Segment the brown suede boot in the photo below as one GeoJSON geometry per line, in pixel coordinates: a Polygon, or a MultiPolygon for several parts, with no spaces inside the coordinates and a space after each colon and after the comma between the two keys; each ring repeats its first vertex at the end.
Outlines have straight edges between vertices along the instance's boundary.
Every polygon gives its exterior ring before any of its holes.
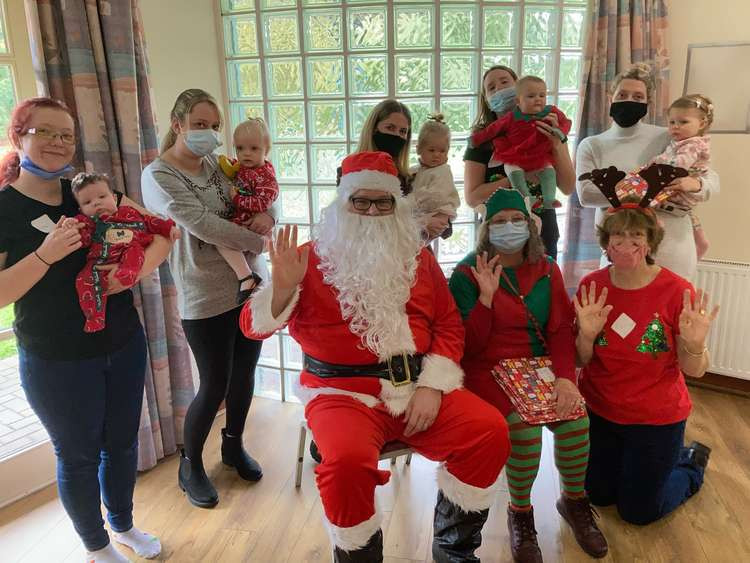
{"type": "Polygon", "coordinates": [[[557,510],[563,518],[571,527],[579,546],[590,556],[596,558],[603,558],[608,552],[607,541],[595,522],[594,515],[598,516],[587,497],[575,499],[562,495],[556,504],[557,510]]]}
{"type": "Polygon", "coordinates": [[[543,563],[542,555],[536,539],[537,534],[534,524],[533,507],[528,511],[513,511],[509,505],[508,510],[508,527],[510,539],[512,556],[515,563],[543,563]]]}

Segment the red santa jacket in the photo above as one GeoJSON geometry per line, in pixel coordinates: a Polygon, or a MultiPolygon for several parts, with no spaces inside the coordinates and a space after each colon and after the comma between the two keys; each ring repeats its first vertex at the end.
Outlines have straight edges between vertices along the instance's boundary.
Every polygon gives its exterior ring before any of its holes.
{"type": "MultiPolygon", "coordinates": [[[[403,413],[416,386],[430,387],[447,393],[462,387],[463,373],[459,365],[464,350],[464,330],[462,322],[444,276],[432,253],[425,249],[419,253],[415,283],[404,311],[412,337],[411,341],[405,340],[403,350],[393,350],[393,356],[405,352],[425,355],[418,383],[396,387],[389,381],[373,377],[321,378],[303,370],[299,379],[307,401],[321,394],[343,394],[355,397],[371,407],[382,401],[394,416],[403,413]]],[[[315,252],[313,243],[306,243],[311,246],[306,274],[285,310],[275,319],[271,312],[272,285],[268,284],[261,288],[244,307],[240,317],[240,328],[247,338],[263,339],[287,324],[292,337],[299,342],[304,353],[324,362],[348,365],[363,365],[379,363],[378,357],[364,346],[360,338],[350,330],[348,321],[343,319],[336,289],[324,283],[322,274],[318,267],[321,261],[315,252]]]]}

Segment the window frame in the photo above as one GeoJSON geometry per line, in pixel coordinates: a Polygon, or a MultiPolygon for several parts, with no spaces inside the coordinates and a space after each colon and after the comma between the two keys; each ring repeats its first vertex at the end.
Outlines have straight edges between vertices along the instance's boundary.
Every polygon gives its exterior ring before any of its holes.
{"type": "MultiPolygon", "coordinates": [[[[347,0],[323,4],[310,4],[309,0],[289,0],[285,6],[265,7],[271,0],[250,0],[253,9],[230,11],[224,9],[229,0],[215,0],[216,27],[222,58],[222,93],[227,122],[225,133],[228,147],[232,147],[231,136],[239,103],[258,104],[269,127],[273,128],[271,112],[274,103],[302,103],[305,140],[273,141],[274,147],[270,157],[278,173],[281,165],[274,160],[279,146],[304,145],[306,180],[279,180],[281,201],[286,190],[304,189],[307,193],[307,221],[289,220],[282,215],[280,222],[299,224],[308,233],[316,221],[317,198],[320,189],[336,189],[333,183],[315,181],[313,154],[322,147],[344,147],[346,154],[356,149],[359,136],[354,134],[356,104],[370,102],[374,104],[387,97],[393,97],[407,104],[417,101],[431,101],[433,111],[442,111],[444,101],[469,104],[471,121],[476,116],[480,76],[472,76],[469,89],[446,92],[441,87],[441,57],[470,56],[474,62],[473,70],[484,69],[486,56],[511,56],[511,67],[523,74],[524,55],[544,53],[549,65],[545,67],[550,103],[557,104],[560,99],[577,98],[576,125],[581,106],[580,82],[583,72],[583,50],[591,5],[585,0],[526,0],[484,1],[450,0],[439,2],[396,0],[381,1],[347,0]],[[386,94],[352,95],[351,56],[386,56],[386,94]],[[350,44],[350,14],[369,8],[385,11],[385,48],[357,48],[350,44]],[[397,11],[409,9],[429,9],[432,19],[430,33],[431,47],[396,47],[397,11]],[[312,13],[330,13],[339,14],[341,49],[310,51],[305,30],[306,18],[312,13]],[[430,92],[402,94],[397,91],[398,61],[410,55],[431,56],[430,92]],[[297,49],[293,52],[267,53],[263,26],[270,15],[296,13],[297,49]],[[344,140],[312,139],[312,105],[328,102],[344,104],[344,140]],[[341,92],[334,95],[314,95],[309,88],[311,61],[322,57],[339,58],[343,63],[341,92]],[[268,85],[271,61],[285,58],[300,60],[301,94],[271,98],[268,85]],[[233,97],[228,72],[229,61],[253,60],[259,62],[259,97],[245,100],[233,97]],[[255,51],[252,55],[231,55],[226,46],[227,19],[248,14],[254,15],[255,51]],[[444,32],[442,14],[446,11],[467,11],[473,15],[473,30],[470,44],[445,48],[441,44],[444,32]],[[528,10],[550,10],[555,19],[553,40],[545,46],[523,47],[528,10]],[[487,13],[500,12],[510,9],[516,19],[509,35],[511,42],[505,47],[485,47],[485,18],[487,13]],[[578,90],[568,89],[560,91],[561,59],[570,53],[579,56],[578,90]],[[577,47],[563,45],[565,16],[569,12],[583,13],[577,47]]],[[[286,339],[290,339],[286,330],[272,337],[276,346],[275,361],[270,361],[262,355],[258,367],[278,370],[281,392],[272,394],[284,401],[291,396],[286,381],[288,371],[299,372],[301,365],[288,366],[286,339]]],[[[467,230],[470,237],[478,232],[478,216],[463,203],[463,171],[458,175],[453,169],[462,203],[458,218],[454,224],[456,231],[467,230]]],[[[457,260],[441,260],[441,253],[450,247],[451,241],[434,241],[435,252],[445,272],[450,273],[457,260]]],[[[453,135],[451,147],[460,146],[463,153],[468,132],[453,135]]],[[[563,198],[563,207],[557,210],[559,224],[564,224],[567,212],[567,198],[563,198]]],[[[416,164],[415,148],[418,124],[414,124],[410,155],[416,164]]],[[[571,150],[575,143],[575,124],[568,139],[571,150]]],[[[562,254],[564,234],[558,243],[558,251],[562,254]]]]}

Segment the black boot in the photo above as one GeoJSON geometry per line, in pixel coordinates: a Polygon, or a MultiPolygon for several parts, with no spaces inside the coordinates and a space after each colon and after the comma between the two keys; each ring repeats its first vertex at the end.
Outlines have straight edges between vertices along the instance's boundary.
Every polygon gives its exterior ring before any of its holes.
{"type": "Polygon", "coordinates": [[[224,464],[235,468],[242,479],[255,482],[260,480],[263,474],[260,466],[257,461],[250,457],[244,449],[241,436],[231,436],[226,433],[226,429],[222,429],[222,445],[221,449],[222,461],[224,464]]]}
{"type": "Polygon", "coordinates": [[[322,463],[322,457],[317,446],[315,442],[311,440],[309,448],[309,451],[311,456],[314,461],[319,464],[322,463]]]}
{"type": "Polygon", "coordinates": [[[334,563],[381,563],[383,560],[383,537],[382,530],[378,530],[368,541],[366,545],[358,550],[346,551],[338,547],[334,546],[334,563]]]}
{"type": "Polygon", "coordinates": [[[218,494],[206,474],[201,459],[194,461],[186,457],[183,448],[180,452],[180,463],[178,475],[178,484],[181,489],[186,492],[189,501],[194,505],[203,508],[212,508],[218,504],[218,494]]]}
{"type": "Polygon", "coordinates": [[[237,304],[244,304],[259,287],[263,279],[256,273],[254,271],[251,275],[239,280],[238,281],[239,287],[236,299],[237,304]],[[255,283],[251,288],[247,289],[242,289],[243,283],[252,279],[255,283]]]}
{"type": "Polygon", "coordinates": [[[481,534],[482,528],[488,517],[489,509],[468,513],[450,501],[444,496],[442,491],[438,491],[437,503],[435,508],[434,521],[434,537],[432,547],[432,556],[436,563],[453,563],[480,562],[479,558],[473,553],[481,544],[481,534]]]}
{"type": "Polygon", "coordinates": [[[708,463],[711,451],[711,448],[697,441],[693,441],[689,446],[687,452],[687,459],[705,470],[708,463]]]}

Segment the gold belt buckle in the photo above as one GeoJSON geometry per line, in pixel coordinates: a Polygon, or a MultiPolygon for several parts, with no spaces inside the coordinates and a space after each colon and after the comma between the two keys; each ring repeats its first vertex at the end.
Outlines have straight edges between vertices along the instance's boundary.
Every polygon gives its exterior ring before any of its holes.
{"type": "Polygon", "coordinates": [[[403,361],[404,371],[406,375],[406,379],[402,381],[397,381],[394,379],[394,375],[392,367],[392,358],[388,358],[387,361],[388,371],[391,383],[396,387],[406,385],[412,382],[411,377],[410,369],[408,361],[408,356],[405,352],[401,354],[402,363],[403,361]]]}

